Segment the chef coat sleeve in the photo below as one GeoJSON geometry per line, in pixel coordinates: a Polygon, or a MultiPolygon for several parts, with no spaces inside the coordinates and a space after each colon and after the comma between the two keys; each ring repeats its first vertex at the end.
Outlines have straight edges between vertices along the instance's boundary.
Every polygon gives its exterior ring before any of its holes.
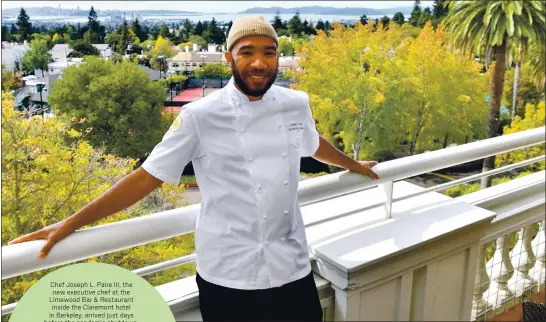
{"type": "Polygon", "coordinates": [[[172,184],[179,184],[182,172],[187,164],[196,157],[200,148],[200,143],[198,127],[194,115],[187,109],[183,109],[180,113],[164,136],[161,142],[157,144],[142,166],[142,168],[155,177],[162,181],[172,184]]]}
{"type": "Polygon", "coordinates": [[[309,96],[305,93],[305,106],[304,111],[305,115],[304,118],[304,122],[305,122],[303,135],[302,142],[301,156],[306,157],[313,156],[317,150],[319,146],[319,134],[316,129],[315,122],[313,118],[309,102],[309,96]]]}

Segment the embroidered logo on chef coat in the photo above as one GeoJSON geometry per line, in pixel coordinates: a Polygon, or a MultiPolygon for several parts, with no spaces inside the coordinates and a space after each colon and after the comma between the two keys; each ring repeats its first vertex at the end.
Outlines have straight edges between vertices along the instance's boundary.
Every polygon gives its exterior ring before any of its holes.
{"type": "Polygon", "coordinates": [[[174,121],[171,126],[169,130],[172,132],[174,132],[178,131],[181,127],[183,122],[182,116],[183,115],[179,114],[174,121]]]}
{"type": "Polygon", "coordinates": [[[302,130],[304,129],[304,126],[302,122],[292,122],[288,125],[288,129],[289,131],[302,130]]]}

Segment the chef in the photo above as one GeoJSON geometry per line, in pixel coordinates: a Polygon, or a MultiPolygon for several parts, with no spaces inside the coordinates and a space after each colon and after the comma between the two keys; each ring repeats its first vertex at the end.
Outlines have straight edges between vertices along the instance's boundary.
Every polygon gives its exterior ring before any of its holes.
{"type": "Polygon", "coordinates": [[[297,192],[301,157],[309,157],[378,179],[372,168],[377,162],[355,161],[334,147],[317,133],[306,93],[273,85],[278,71],[278,37],[273,27],[260,16],[247,16],[234,21],[228,36],[225,57],[234,75],[226,87],[185,106],[163,138],[140,168],[125,177],[96,199],[67,219],[17,239],[13,243],[37,239],[47,239],[46,244],[38,256],[45,257],[53,245],[80,227],[120,211],[139,201],[164,182],[178,184],[184,168],[191,160],[202,195],[202,201],[195,228],[195,241],[200,308],[203,320],[297,320],[322,321],[322,310],[311,270],[304,225],[297,199],[297,192]]]}

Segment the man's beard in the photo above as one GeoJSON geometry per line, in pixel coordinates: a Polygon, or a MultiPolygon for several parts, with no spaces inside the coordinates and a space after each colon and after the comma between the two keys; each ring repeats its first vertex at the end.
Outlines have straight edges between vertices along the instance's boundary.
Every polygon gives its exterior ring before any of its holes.
{"type": "Polygon", "coordinates": [[[268,91],[275,81],[278,73],[278,68],[279,64],[277,59],[277,67],[274,73],[267,73],[267,77],[271,79],[268,81],[263,89],[258,89],[252,90],[246,83],[244,79],[240,73],[235,67],[236,65],[233,59],[232,60],[231,68],[233,77],[235,82],[243,93],[249,96],[260,97],[264,95],[268,91]]]}

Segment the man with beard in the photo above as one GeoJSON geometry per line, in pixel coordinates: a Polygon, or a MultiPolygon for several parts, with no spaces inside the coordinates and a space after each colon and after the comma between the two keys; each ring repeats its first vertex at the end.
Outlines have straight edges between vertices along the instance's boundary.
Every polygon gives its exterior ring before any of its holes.
{"type": "Polygon", "coordinates": [[[251,16],[234,21],[228,37],[226,58],[233,72],[233,77],[226,87],[197,101],[186,105],[169,130],[141,167],[122,179],[101,196],[65,220],[28,235],[16,239],[12,243],[38,239],[48,240],[38,256],[45,257],[55,243],[69,235],[78,228],[124,209],[135,203],[165,182],[178,185],[183,170],[187,163],[192,162],[203,198],[195,229],[195,241],[197,260],[197,280],[202,320],[299,320],[318,321],[322,319],[322,310],[311,270],[304,225],[297,199],[297,192],[301,157],[312,156],[318,160],[379,179],[371,169],[377,162],[356,161],[339,151],[316,132],[307,94],[273,85],[278,69],[278,38],[272,26],[261,17],[251,16]]]}

